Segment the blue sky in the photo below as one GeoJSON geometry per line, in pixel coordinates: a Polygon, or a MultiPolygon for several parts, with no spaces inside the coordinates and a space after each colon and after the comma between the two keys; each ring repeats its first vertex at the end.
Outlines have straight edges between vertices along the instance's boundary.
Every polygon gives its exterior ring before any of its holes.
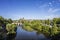
{"type": "Polygon", "coordinates": [[[26,19],[51,19],[55,17],[60,17],[60,0],[0,0],[0,16],[2,16],[6,18],[10,18],[14,20],[15,19],[19,19],[24,17],[26,19]]]}

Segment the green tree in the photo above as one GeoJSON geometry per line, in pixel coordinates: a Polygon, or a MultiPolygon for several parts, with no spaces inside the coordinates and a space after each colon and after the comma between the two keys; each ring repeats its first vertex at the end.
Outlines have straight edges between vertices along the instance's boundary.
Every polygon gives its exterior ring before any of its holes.
{"type": "Polygon", "coordinates": [[[48,19],[49,20],[45,20],[45,24],[50,25],[50,20],[48,19]]]}
{"type": "Polygon", "coordinates": [[[4,25],[4,19],[1,15],[0,17],[0,27],[3,23],[4,25]]]}
{"type": "Polygon", "coordinates": [[[13,22],[12,19],[8,19],[8,23],[12,23],[13,22]]]}
{"type": "Polygon", "coordinates": [[[55,23],[51,30],[51,35],[54,35],[58,33],[58,27],[56,25],[55,23]]]}
{"type": "Polygon", "coordinates": [[[6,31],[7,29],[8,33],[15,33],[15,31],[17,27],[15,24],[7,24],[6,27],[6,31]]]}
{"type": "Polygon", "coordinates": [[[58,31],[60,34],[60,27],[58,27],[58,31]]]}

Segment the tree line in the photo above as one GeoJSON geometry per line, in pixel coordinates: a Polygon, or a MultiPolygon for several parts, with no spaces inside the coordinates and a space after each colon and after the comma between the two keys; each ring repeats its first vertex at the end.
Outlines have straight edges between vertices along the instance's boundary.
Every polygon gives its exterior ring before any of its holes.
{"type": "Polygon", "coordinates": [[[6,19],[1,16],[0,17],[0,29],[2,29],[2,25],[5,25],[6,27],[6,31],[7,29],[8,33],[13,33],[15,30],[17,25],[13,24],[15,25],[11,24],[14,22],[18,22],[17,21],[22,23],[23,25],[23,27],[21,27],[27,31],[36,31],[37,35],[38,34],[42,33],[45,34],[46,38],[47,37],[53,36],[60,33],[60,18],[56,18],[43,20],[39,20],[35,19],[37,20],[32,20],[20,19],[18,20],[6,19]]]}
{"type": "Polygon", "coordinates": [[[0,17],[0,40],[4,40],[6,39],[4,38],[8,38],[6,40],[10,40],[8,37],[12,36],[15,35],[16,35],[16,31],[17,27],[15,24],[12,24],[13,20],[11,19],[7,19],[1,16],[0,17]],[[13,35],[12,35],[12,34],[13,34],[13,35]]]}
{"type": "Polygon", "coordinates": [[[36,20],[38,19],[34,20],[24,20],[23,22],[24,26],[23,24],[23,29],[27,30],[28,31],[36,31],[37,34],[43,33],[44,34],[48,37],[49,35],[49,37],[52,36],[56,35],[56,34],[60,33],[60,18],[53,18],[53,19],[41,20],[36,20]]]}

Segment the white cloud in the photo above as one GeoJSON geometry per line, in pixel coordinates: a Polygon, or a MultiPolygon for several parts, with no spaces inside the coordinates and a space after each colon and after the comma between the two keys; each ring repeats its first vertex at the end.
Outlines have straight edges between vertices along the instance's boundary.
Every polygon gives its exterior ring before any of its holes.
{"type": "Polygon", "coordinates": [[[60,9],[54,9],[52,12],[54,13],[58,11],[60,11],[60,9]]]}
{"type": "Polygon", "coordinates": [[[44,4],[39,7],[39,8],[43,8],[48,7],[48,4],[44,4]]]}
{"type": "MultiPolygon", "coordinates": [[[[59,11],[60,11],[60,9],[56,8],[52,8],[47,6],[49,5],[45,4],[41,6],[39,6],[43,9],[41,10],[45,10],[41,12],[44,13],[45,15],[45,13],[49,15],[44,16],[44,19],[51,19],[56,17],[60,17],[59,15],[55,14],[56,13],[59,11]],[[48,9],[49,10],[46,9],[47,7],[48,9]]],[[[51,4],[51,3],[50,2],[50,4],[51,4]]]]}
{"type": "Polygon", "coordinates": [[[60,9],[57,9],[49,8],[48,13],[54,13],[58,11],[60,11],[60,9]]]}

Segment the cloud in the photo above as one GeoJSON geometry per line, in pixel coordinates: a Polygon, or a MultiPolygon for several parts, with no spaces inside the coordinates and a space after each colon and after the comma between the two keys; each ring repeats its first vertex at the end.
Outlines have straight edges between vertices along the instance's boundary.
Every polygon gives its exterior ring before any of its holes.
{"type": "Polygon", "coordinates": [[[48,7],[48,4],[44,4],[39,7],[40,8],[44,9],[44,8],[48,7]]]}
{"type": "Polygon", "coordinates": [[[50,2],[40,5],[39,9],[40,8],[49,8],[53,6],[52,3],[53,2],[50,2]]]}
{"type": "Polygon", "coordinates": [[[42,12],[41,12],[43,15],[43,19],[52,19],[56,17],[60,17],[57,13],[58,13],[59,10],[60,12],[60,7],[59,9],[57,8],[52,7],[54,8],[50,7],[49,8],[49,4],[52,5],[52,3],[48,3],[48,4],[44,4],[40,6],[40,10],[42,10],[42,12]],[[45,15],[46,13],[46,17],[45,15]]]}
{"type": "Polygon", "coordinates": [[[50,7],[49,6],[48,4],[44,4],[40,6],[40,11],[47,13],[51,13],[49,14],[54,13],[55,13],[59,11],[60,11],[60,7],[58,10],[58,8],[54,8],[50,7]]]}
{"type": "Polygon", "coordinates": [[[48,9],[48,13],[54,13],[60,11],[60,9],[56,9],[50,8],[48,9]]]}

